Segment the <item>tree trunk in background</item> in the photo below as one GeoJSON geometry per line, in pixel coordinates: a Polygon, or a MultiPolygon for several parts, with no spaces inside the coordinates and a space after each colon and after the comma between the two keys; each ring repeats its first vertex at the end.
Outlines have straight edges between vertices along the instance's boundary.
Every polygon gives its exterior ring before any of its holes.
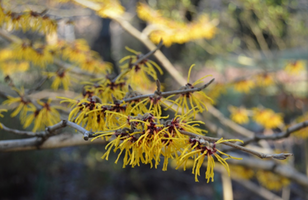
{"type": "Polygon", "coordinates": [[[93,41],[92,50],[93,50],[99,53],[99,54],[104,60],[105,61],[112,63],[114,67],[114,73],[119,74],[119,69],[116,64],[111,52],[111,43],[110,24],[111,20],[108,18],[101,18],[102,27],[98,36],[94,42],[93,41]]]}

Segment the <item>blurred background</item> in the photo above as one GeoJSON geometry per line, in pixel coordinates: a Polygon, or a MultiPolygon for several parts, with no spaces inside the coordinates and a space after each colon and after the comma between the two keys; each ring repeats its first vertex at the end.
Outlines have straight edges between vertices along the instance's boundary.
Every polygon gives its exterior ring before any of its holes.
{"type": "MultiPolygon", "coordinates": [[[[124,0],[120,1],[125,11],[123,15],[126,20],[156,43],[163,37],[165,45],[161,50],[181,74],[186,78],[190,64],[196,64],[191,76],[192,81],[210,73],[216,82],[207,89],[208,94],[214,101],[213,105],[228,118],[231,117],[235,123],[242,124],[232,118],[236,112],[231,106],[236,109],[241,108],[248,111],[247,117],[255,107],[267,108],[281,114],[283,125],[267,128],[252,120],[246,121],[241,126],[259,134],[269,134],[279,132],[291,124],[307,120],[308,75],[306,69],[308,54],[308,0],[237,0],[233,1],[219,0],[151,0],[145,1],[124,0]]],[[[215,181],[207,184],[204,178],[205,168],[202,169],[198,184],[190,171],[173,170],[172,163],[166,172],[161,171],[162,165],[157,169],[150,169],[150,166],[142,165],[133,169],[128,167],[123,169],[121,163],[114,164],[117,154],[111,154],[108,162],[101,159],[105,145],[93,145],[70,147],[57,149],[16,152],[0,152],[0,199],[113,199],[142,200],[167,199],[174,200],[225,199],[223,185],[228,184],[232,189],[230,194],[235,199],[306,199],[308,189],[265,172],[231,166],[232,179],[226,180],[219,170],[215,173],[215,181]],[[259,195],[263,192],[269,195],[259,195]]],[[[56,36],[51,35],[47,38],[38,33],[15,31],[10,31],[18,37],[50,42],[59,39],[70,41],[82,38],[86,40],[92,50],[97,52],[105,61],[112,63],[115,75],[120,72],[119,60],[129,54],[125,46],[144,53],[148,52],[146,46],[128,33],[115,21],[107,17],[100,17],[94,11],[68,1],[7,1],[1,0],[2,4],[17,12],[28,9],[41,11],[47,8],[49,17],[57,20],[58,27],[56,36]]],[[[308,131],[304,129],[290,138],[267,144],[275,151],[280,152],[285,151],[294,153],[294,157],[286,161],[304,175],[308,173],[308,131]]],[[[34,70],[10,75],[16,84],[28,86],[39,80],[41,76],[34,70]]],[[[164,69],[164,75],[160,76],[165,91],[180,88],[164,69]]],[[[9,111],[1,121],[8,126],[23,129],[16,117],[11,120],[9,111]]],[[[21,138],[0,130],[0,140],[21,138]]],[[[4,48],[8,43],[0,37],[0,48],[4,48]]],[[[220,121],[208,115],[212,122],[220,126],[220,121]]],[[[1,85],[5,85],[4,81],[5,73],[2,68],[1,85]]],[[[48,89],[52,81],[48,81],[41,89],[48,89]]],[[[223,128],[231,134],[235,131],[223,128]]]]}

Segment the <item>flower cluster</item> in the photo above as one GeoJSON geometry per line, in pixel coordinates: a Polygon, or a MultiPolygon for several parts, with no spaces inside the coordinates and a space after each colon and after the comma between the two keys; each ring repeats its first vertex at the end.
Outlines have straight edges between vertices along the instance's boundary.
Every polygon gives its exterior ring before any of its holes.
{"type": "Polygon", "coordinates": [[[163,17],[160,12],[152,9],[147,5],[140,2],[137,7],[137,13],[140,19],[146,21],[155,27],[150,34],[150,38],[153,42],[158,43],[162,38],[165,45],[169,46],[173,43],[177,43],[181,44],[189,41],[204,38],[209,39],[213,38],[216,32],[216,26],[215,22],[209,20],[209,19],[206,15],[202,15],[196,20],[190,23],[176,21],[163,17]]]}
{"type": "MultiPolygon", "coordinates": [[[[1,94],[7,98],[2,104],[15,106],[11,116],[19,116],[24,128],[32,127],[33,133],[55,124],[62,127],[69,125],[84,133],[88,138],[108,140],[102,159],[108,160],[112,152],[117,153],[116,163],[122,160],[123,167],[129,166],[133,167],[147,164],[156,168],[161,164],[163,172],[167,169],[171,159],[176,163],[176,167],[185,169],[191,166],[197,182],[202,166],[206,166],[205,178],[207,182],[214,181],[214,172],[215,162],[223,166],[230,176],[229,159],[239,159],[223,152],[219,145],[225,145],[245,149],[233,142],[244,142],[238,139],[213,138],[204,135],[208,132],[203,129],[204,122],[196,120],[196,116],[207,110],[208,103],[214,102],[204,90],[214,79],[205,84],[203,80],[209,76],[203,76],[195,81],[191,81],[191,74],[194,64],[189,69],[187,83],[177,90],[164,92],[158,80],[163,71],[156,63],[148,58],[160,48],[162,43],[154,50],[145,56],[140,52],[126,48],[132,55],[126,56],[120,60],[121,74],[115,75],[112,71],[112,64],[103,61],[97,53],[93,52],[85,40],[79,39],[70,42],[59,40],[50,41],[47,36],[57,36],[57,22],[46,15],[47,9],[41,12],[29,11],[17,13],[5,8],[0,4],[0,25],[9,30],[36,31],[46,36],[47,44],[13,37],[9,39],[12,43],[8,48],[0,51],[0,69],[7,75],[28,70],[30,66],[39,66],[46,78],[54,79],[50,87],[56,90],[61,86],[67,91],[72,85],[72,72],[99,77],[82,82],[82,91],[80,96],[75,99],[60,97],[62,103],[67,103],[70,110],[68,117],[69,122],[58,123],[60,119],[59,107],[51,104],[51,99],[45,100],[39,99],[35,101],[29,98],[29,94],[42,86],[41,82],[35,87],[26,91],[22,87],[19,91],[11,81],[10,86],[17,92],[17,97],[1,94]],[[157,88],[153,94],[141,95],[137,90],[155,89],[155,80],[157,88]],[[73,65],[80,68],[73,70],[73,65]]],[[[172,20],[163,16],[160,11],[153,10],[145,4],[139,3],[137,7],[138,16],[150,24],[144,31],[145,35],[148,33],[151,40],[157,43],[163,39],[164,45],[169,46],[175,43],[181,44],[189,41],[201,39],[211,39],[216,33],[217,20],[210,21],[206,15],[202,15],[190,22],[172,20]]],[[[243,124],[249,122],[248,115],[256,121],[267,129],[279,127],[282,123],[282,116],[268,109],[260,109],[256,108],[251,111],[241,108],[231,107],[231,118],[238,123],[243,124]]],[[[57,2],[75,2],[92,8],[99,16],[108,17],[120,22],[124,9],[118,0],[97,0],[89,1],[59,0],[57,2]]],[[[256,86],[268,87],[274,83],[273,77],[268,73],[253,76],[253,80],[248,79],[235,81],[233,85],[237,91],[247,93],[256,86]]],[[[215,99],[225,90],[224,85],[218,84],[210,91],[215,99]]],[[[293,63],[285,71],[303,69],[303,64],[293,63]]],[[[0,118],[2,112],[7,110],[0,109],[0,118]]],[[[10,38],[3,31],[3,36],[10,38]]],[[[0,123],[0,128],[6,127],[0,123]]]]}
{"type": "Polygon", "coordinates": [[[127,50],[136,55],[131,55],[123,57],[119,62],[119,63],[124,65],[121,66],[122,73],[127,74],[128,80],[127,78],[127,83],[131,85],[133,87],[141,87],[141,89],[147,89],[151,88],[153,82],[148,78],[150,77],[154,80],[158,80],[157,74],[155,70],[155,68],[156,68],[162,76],[163,72],[159,66],[154,62],[148,59],[143,60],[143,61],[138,64],[133,66],[132,64],[137,61],[137,60],[143,56],[141,53],[127,47],[126,48],[127,50]],[[124,63],[125,61],[129,61],[125,63],[124,63]]]}
{"type": "MultiPolygon", "coordinates": [[[[295,134],[292,134],[296,137],[305,139],[308,138],[308,129],[307,127],[302,129],[301,129],[293,133],[295,134]]],[[[306,112],[307,113],[303,113],[303,115],[299,117],[295,120],[298,123],[300,123],[308,120],[308,113],[306,112]]]]}
{"type": "Polygon", "coordinates": [[[52,63],[54,59],[53,55],[53,51],[49,45],[45,45],[41,43],[34,43],[33,45],[32,41],[26,40],[18,42],[12,44],[11,47],[12,51],[14,55],[14,59],[21,60],[29,61],[33,63],[35,65],[44,68],[48,64],[52,63]]]}
{"type": "Polygon", "coordinates": [[[241,93],[248,93],[254,88],[258,86],[261,87],[267,87],[273,85],[274,85],[275,81],[274,82],[273,74],[269,73],[259,73],[249,78],[251,79],[242,79],[234,81],[235,82],[231,84],[235,90],[241,93]]]}
{"type": "Polygon", "coordinates": [[[260,171],[257,171],[256,176],[258,180],[262,185],[271,190],[279,191],[280,190],[284,187],[290,184],[290,180],[286,178],[273,173],[269,171],[262,170],[258,170],[260,171]]]}
{"type": "MultiPolygon", "coordinates": [[[[117,163],[123,154],[123,167],[129,165],[132,167],[138,166],[142,163],[157,168],[161,161],[162,156],[164,158],[162,170],[167,170],[168,164],[170,159],[175,159],[179,168],[183,164],[185,169],[189,159],[194,161],[193,172],[197,181],[203,161],[207,159],[208,163],[206,175],[207,181],[213,180],[214,174],[215,158],[229,171],[227,160],[231,158],[237,159],[217,149],[216,145],[231,141],[241,141],[236,139],[226,140],[222,138],[214,142],[209,143],[202,138],[205,131],[198,127],[203,122],[193,120],[197,113],[203,112],[206,108],[206,104],[199,99],[198,95],[210,100],[210,98],[201,90],[205,87],[197,87],[203,80],[206,76],[202,77],[193,83],[190,83],[190,75],[194,65],[191,66],[188,73],[187,84],[176,92],[179,96],[174,100],[169,99],[177,96],[171,93],[167,98],[160,96],[164,93],[159,90],[152,95],[144,97],[131,89],[127,90],[126,94],[122,94],[124,85],[120,85],[120,81],[130,79],[132,72],[141,72],[157,79],[154,65],[158,71],[160,69],[155,63],[146,59],[137,64],[133,65],[131,61],[136,62],[142,55],[138,57],[127,56],[121,60],[130,60],[130,61],[119,76],[112,79],[107,76],[103,79],[98,80],[94,85],[87,81],[82,99],[76,100],[65,98],[61,98],[63,103],[69,103],[72,109],[68,119],[82,126],[86,129],[96,132],[94,139],[100,138],[111,141],[106,145],[106,151],[102,158],[108,160],[111,152],[120,152],[115,162],[117,163]],[[162,105],[167,109],[172,109],[175,113],[175,117],[171,118],[163,116],[162,105]],[[192,133],[195,137],[185,134],[186,132],[192,133]],[[173,106],[178,108],[173,110],[173,106]]],[[[138,55],[134,50],[128,49],[138,55]]]]}
{"type": "MultiPolygon", "coordinates": [[[[207,110],[206,103],[201,99],[207,99],[207,100],[212,102],[212,99],[205,94],[201,89],[199,90],[192,91],[198,84],[202,83],[204,78],[208,77],[209,75],[200,78],[196,81],[194,83],[190,83],[190,77],[191,71],[194,66],[195,65],[191,65],[191,66],[188,73],[187,84],[183,87],[179,89],[184,91],[182,93],[169,108],[175,104],[179,105],[176,112],[177,114],[179,110],[180,107],[181,109],[181,113],[184,113],[189,110],[189,105],[190,105],[193,111],[193,113],[194,117],[195,117],[197,113],[201,113],[205,110],[207,110]]],[[[170,98],[177,95],[172,95],[167,98],[170,98]]]]}
{"type": "Polygon", "coordinates": [[[231,114],[230,118],[235,122],[241,124],[247,123],[249,120],[248,116],[252,116],[252,119],[256,122],[264,127],[264,128],[269,129],[276,128],[282,125],[283,123],[283,119],[281,114],[277,113],[270,109],[260,108],[253,108],[252,110],[248,110],[243,107],[239,107],[239,108],[232,106],[230,106],[229,109],[231,113],[231,114]]]}
{"type": "Polygon", "coordinates": [[[254,121],[255,121],[267,129],[276,128],[282,125],[283,123],[282,115],[280,113],[276,113],[272,110],[270,109],[254,108],[253,111],[253,117],[254,121]]]}
{"type": "Polygon", "coordinates": [[[11,115],[11,117],[15,117],[16,116],[20,113],[20,120],[21,120],[25,119],[27,114],[29,111],[34,109],[35,107],[30,100],[26,98],[24,88],[21,88],[21,90],[16,89],[18,88],[12,88],[17,92],[18,96],[18,97],[7,96],[9,98],[2,103],[4,105],[18,104],[14,111],[11,115]]]}
{"type": "Polygon", "coordinates": [[[251,89],[255,87],[255,82],[253,80],[243,79],[245,80],[240,80],[233,83],[233,86],[236,91],[241,92],[248,93],[251,89]]]}
{"type": "Polygon", "coordinates": [[[49,100],[47,102],[37,101],[38,107],[33,107],[28,111],[30,111],[28,115],[21,121],[23,124],[24,128],[30,127],[29,126],[33,123],[34,125],[32,131],[35,132],[38,130],[44,130],[46,127],[51,126],[59,122],[60,120],[60,115],[59,113],[54,106],[51,106],[51,99],[47,99],[49,100]]]}
{"type": "Polygon", "coordinates": [[[11,115],[13,117],[17,116],[19,113],[20,117],[20,120],[24,127],[25,128],[29,127],[32,123],[34,123],[33,132],[37,131],[38,130],[43,130],[48,126],[50,126],[56,124],[60,119],[60,115],[57,110],[55,106],[51,106],[51,101],[50,99],[46,102],[45,103],[39,100],[36,102],[32,102],[26,95],[24,89],[18,90],[17,88],[13,88],[19,96],[17,97],[8,96],[8,99],[3,102],[3,106],[4,105],[18,104],[14,111],[11,115]]]}
{"type": "Polygon", "coordinates": [[[33,31],[37,31],[46,34],[51,32],[55,32],[57,29],[57,22],[46,15],[46,10],[45,10],[41,12],[30,11],[26,11],[22,13],[17,13],[10,10],[6,10],[0,5],[0,26],[4,25],[6,29],[22,30],[24,32],[29,30],[33,31]]]}
{"type": "Polygon", "coordinates": [[[301,60],[296,60],[298,61],[295,61],[287,63],[287,64],[284,69],[287,73],[292,74],[298,75],[299,74],[305,70],[305,61],[301,60]]]}
{"type": "Polygon", "coordinates": [[[118,0],[101,0],[97,2],[99,2],[101,7],[97,12],[98,15],[103,17],[106,18],[111,17],[115,17],[119,16],[123,14],[125,10],[124,8],[118,0]]]}
{"type": "Polygon", "coordinates": [[[239,124],[244,124],[248,122],[249,120],[248,115],[248,113],[249,115],[248,110],[244,109],[246,108],[241,107],[237,108],[233,106],[229,106],[229,111],[230,109],[231,114],[230,118],[235,122],[239,124]]]}
{"type": "Polygon", "coordinates": [[[214,157],[224,166],[230,176],[230,169],[228,163],[227,164],[226,160],[231,158],[234,159],[240,159],[238,160],[242,159],[240,158],[233,157],[217,149],[216,145],[222,143],[232,141],[232,142],[237,141],[242,142],[241,140],[235,139],[226,140],[222,138],[217,141],[213,143],[208,142],[203,139],[195,138],[189,140],[189,144],[183,151],[180,157],[178,164],[178,166],[184,165],[184,171],[186,168],[186,164],[187,160],[191,157],[193,158],[194,162],[192,170],[193,174],[195,174],[195,181],[198,182],[198,178],[197,178],[200,174],[200,169],[202,165],[205,158],[206,156],[207,158],[207,170],[205,176],[206,177],[208,183],[210,180],[214,181],[214,168],[215,164],[214,157]],[[223,158],[220,156],[223,155],[227,157],[223,158]]]}
{"type": "Polygon", "coordinates": [[[17,61],[13,58],[15,57],[14,52],[10,49],[4,49],[0,51],[0,69],[6,77],[19,72],[24,72],[28,70],[29,68],[29,62],[25,61],[17,61]]]}
{"type": "Polygon", "coordinates": [[[71,78],[69,74],[68,75],[69,69],[67,69],[67,70],[62,68],[55,72],[46,72],[42,74],[48,75],[47,76],[48,78],[52,78],[54,79],[52,85],[51,83],[51,88],[55,90],[57,90],[58,89],[60,85],[62,85],[64,90],[68,90],[70,85],[71,85],[71,78]]]}
{"type": "Polygon", "coordinates": [[[78,39],[71,42],[68,42],[60,40],[52,47],[57,49],[57,55],[62,56],[62,58],[80,66],[81,69],[92,73],[102,73],[104,74],[112,68],[111,64],[103,61],[102,60],[98,55],[96,52],[92,51],[86,41],[82,39],[78,39]]]}

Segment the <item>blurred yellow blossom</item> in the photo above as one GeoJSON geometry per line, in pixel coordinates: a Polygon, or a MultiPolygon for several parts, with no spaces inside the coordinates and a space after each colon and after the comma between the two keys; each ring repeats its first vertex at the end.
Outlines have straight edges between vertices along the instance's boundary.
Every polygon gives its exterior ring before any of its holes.
{"type": "Polygon", "coordinates": [[[159,43],[162,38],[165,46],[169,46],[173,43],[177,43],[181,44],[189,41],[203,38],[208,39],[213,38],[216,33],[216,29],[217,21],[210,21],[207,15],[202,15],[196,20],[190,23],[186,23],[181,21],[177,21],[163,17],[159,11],[152,9],[147,5],[140,2],[137,7],[137,13],[139,18],[150,23],[153,27],[150,32],[150,39],[155,43],[159,43]]]}
{"type": "Polygon", "coordinates": [[[262,170],[258,170],[256,176],[258,180],[262,185],[270,190],[274,190],[277,191],[281,190],[284,186],[286,186],[290,184],[290,182],[288,179],[281,176],[273,173],[269,171],[262,170]]]}
{"type": "Polygon", "coordinates": [[[231,114],[230,118],[235,122],[239,124],[244,124],[248,122],[249,121],[248,114],[248,110],[243,107],[238,107],[238,108],[233,106],[229,106],[228,108],[231,113],[231,114]]]}
{"type": "Polygon", "coordinates": [[[11,46],[14,53],[14,58],[18,60],[21,60],[30,61],[35,65],[42,67],[44,67],[48,64],[53,62],[53,56],[51,51],[50,46],[37,43],[33,44],[30,40],[26,40],[25,41],[13,43],[11,46]]]}
{"type": "Polygon", "coordinates": [[[116,17],[123,14],[125,10],[124,8],[118,0],[96,0],[96,2],[100,3],[101,7],[101,9],[97,11],[97,14],[102,17],[106,18],[111,17],[116,17]]]}
{"type": "Polygon", "coordinates": [[[4,75],[11,75],[17,72],[24,72],[28,70],[29,68],[29,63],[27,62],[21,62],[17,63],[17,62],[12,61],[10,62],[1,63],[0,67],[2,72],[3,72],[4,75]]]}
{"type": "Polygon", "coordinates": [[[14,111],[11,115],[11,117],[14,117],[20,113],[20,120],[22,120],[26,118],[27,112],[28,112],[33,109],[34,109],[34,106],[29,99],[25,97],[25,93],[24,88],[21,88],[19,91],[17,88],[13,88],[19,96],[17,97],[8,96],[8,99],[3,102],[2,104],[5,105],[18,104],[14,111]]]}
{"type": "Polygon", "coordinates": [[[258,86],[265,87],[269,86],[274,84],[274,80],[272,75],[266,73],[264,74],[260,74],[256,76],[256,83],[258,86]]]}
{"type": "Polygon", "coordinates": [[[227,89],[226,91],[227,86],[223,83],[216,83],[218,82],[215,83],[209,87],[208,91],[207,92],[208,96],[210,96],[213,101],[213,104],[216,104],[217,103],[217,99],[221,96],[219,95],[226,93],[227,89]]]}
{"type": "Polygon", "coordinates": [[[62,85],[64,90],[69,90],[69,86],[71,85],[70,75],[69,77],[68,72],[70,70],[60,69],[56,72],[47,72],[44,74],[48,76],[48,78],[52,78],[54,79],[51,86],[52,89],[57,90],[62,83],[62,85]]]}
{"type": "Polygon", "coordinates": [[[291,74],[297,75],[304,71],[305,69],[305,61],[303,60],[296,60],[298,61],[290,62],[286,65],[286,66],[284,70],[287,72],[291,74]]]}
{"type": "Polygon", "coordinates": [[[19,13],[14,12],[10,10],[6,10],[0,5],[0,26],[5,25],[4,28],[8,29],[9,30],[17,30],[28,31],[28,30],[41,32],[45,34],[52,32],[55,32],[57,29],[57,21],[53,19],[46,15],[46,11],[38,12],[33,11],[29,10],[19,13]]]}
{"type": "Polygon", "coordinates": [[[32,131],[35,132],[38,130],[43,130],[47,127],[55,124],[59,122],[60,120],[60,116],[59,112],[54,108],[56,107],[51,106],[51,99],[49,99],[46,103],[39,101],[37,101],[38,105],[42,106],[40,107],[42,108],[37,108],[33,107],[29,110],[30,114],[25,117],[22,121],[24,128],[25,128],[29,127],[33,122],[34,124],[32,131]]]}
{"type": "Polygon", "coordinates": [[[243,80],[237,81],[234,83],[233,84],[235,90],[239,92],[241,92],[248,93],[251,89],[255,87],[255,82],[252,80],[250,80],[246,79],[248,80],[243,80]]]}
{"type": "Polygon", "coordinates": [[[231,164],[230,169],[232,172],[232,174],[230,175],[243,179],[251,179],[254,175],[255,174],[254,170],[238,165],[232,165],[231,164]]]}
{"type": "Polygon", "coordinates": [[[258,123],[268,129],[275,128],[276,128],[283,124],[283,119],[281,114],[277,113],[270,109],[266,109],[254,108],[253,111],[253,119],[258,123]]]}
{"type": "MultiPolygon", "coordinates": [[[[299,138],[303,138],[304,139],[308,138],[308,127],[304,127],[306,128],[303,128],[291,134],[299,138]]],[[[296,119],[295,121],[298,123],[300,123],[308,120],[308,114],[307,112],[305,113],[301,116],[296,119]]]]}

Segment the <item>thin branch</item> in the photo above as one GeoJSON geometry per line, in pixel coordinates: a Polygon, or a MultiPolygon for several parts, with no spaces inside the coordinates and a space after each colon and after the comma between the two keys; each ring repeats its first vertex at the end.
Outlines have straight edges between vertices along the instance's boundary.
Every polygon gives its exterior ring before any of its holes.
{"type": "Polygon", "coordinates": [[[37,136],[41,136],[45,134],[45,131],[36,132],[26,131],[14,129],[9,128],[4,125],[5,124],[0,123],[2,125],[2,129],[5,131],[15,134],[19,135],[28,136],[34,137],[37,136]]]}
{"type": "MultiPolygon", "coordinates": [[[[290,156],[294,155],[290,153],[271,154],[267,154],[258,152],[239,145],[235,143],[227,142],[223,142],[219,144],[222,144],[233,147],[234,148],[242,151],[256,156],[262,159],[265,158],[272,158],[280,160],[283,160],[290,156]]],[[[194,133],[181,130],[179,130],[179,132],[185,135],[187,135],[191,137],[203,139],[210,142],[216,142],[221,138],[216,138],[205,136],[198,135],[194,133]]]]}
{"type": "MultiPolygon", "coordinates": [[[[88,131],[79,125],[69,121],[63,120],[62,121],[52,126],[47,127],[45,131],[39,132],[19,131],[20,130],[11,129],[3,125],[3,129],[12,133],[20,135],[33,136],[35,136],[45,138],[50,136],[53,132],[57,130],[65,127],[68,126],[82,133],[84,137],[84,141],[89,139],[89,137],[93,137],[94,133],[92,131],[88,131]]],[[[222,144],[233,147],[234,148],[251,154],[257,156],[262,159],[265,158],[272,158],[276,159],[283,160],[292,155],[291,153],[271,154],[266,154],[255,151],[239,145],[235,143],[227,142],[223,142],[222,144]]],[[[198,135],[194,133],[181,130],[179,130],[182,134],[187,135],[191,137],[202,139],[203,139],[210,142],[216,142],[220,139],[211,137],[198,135]]],[[[30,142],[38,141],[38,139],[29,140],[32,141],[30,142]]],[[[2,145],[6,146],[9,145],[5,143],[2,145]]],[[[13,145],[13,142],[9,144],[13,145]]],[[[15,144],[19,146],[19,143],[15,144]]]]}
{"type": "Polygon", "coordinates": [[[35,137],[33,136],[40,137],[45,137],[57,130],[68,126],[80,132],[84,135],[84,140],[88,140],[89,136],[94,134],[93,133],[92,131],[89,131],[78,125],[72,122],[66,120],[62,120],[62,121],[54,125],[47,127],[46,127],[45,131],[34,132],[28,131],[23,131],[9,128],[4,125],[0,123],[5,131],[19,135],[30,136],[35,137]]]}
{"type": "MultiPolygon", "coordinates": [[[[184,94],[197,91],[200,91],[204,89],[210,85],[215,79],[213,78],[207,83],[200,87],[196,87],[191,89],[186,89],[176,90],[164,92],[160,92],[160,95],[158,96],[168,96],[176,94],[184,94]]],[[[120,102],[127,102],[134,101],[150,97],[155,95],[155,93],[151,94],[143,95],[139,95],[134,97],[124,99],[120,102]]]]}
{"type": "Polygon", "coordinates": [[[15,134],[27,136],[32,136],[32,138],[25,139],[9,140],[0,141],[0,150],[4,151],[17,148],[27,147],[31,147],[35,146],[40,147],[50,136],[54,135],[55,131],[63,128],[68,126],[80,132],[84,135],[84,140],[88,140],[89,136],[93,135],[93,133],[74,123],[66,120],[62,120],[62,121],[52,126],[47,127],[44,131],[37,132],[23,131],[18,130],[9,128],[5,126],[2,124],[4,130],[15,134]]]}
{"type": "Polygon", "coordinates": [[[44,138],[38,137],[34,137],[30,138],[24,139],[8,140],[0,141],[0,151],[7,151],[22,150],[26,150],[30,147],[34,148],[32,149],[36,149],[38,148],[38,144],[42,143],[43,139],[44,138]]]}
{"type": "Polygon", "coordinates": [[[308,120],[303,122],[302,122],[295,125],[291,127],[287,128],[287,130],[279,133],[268,135],[255,135],[254,137],[247,139],[244,140],[243,146],[255,141],[264,140],[277,140],[289,137],[291,134],[297,131],[306,127],[308,127],[308,120]]]}
{"type": "MultiPolygon", "coordinates": [[[[225,126],[230,128],[237,133],[238,133],[244,136],[249,138],[253,138],[255,135],[255,133],[241,126],[240,126],[229,119],[224,117],[224,116],[218,109],[214,108],[211,104],[207,104],[207,106],[209,113],[213,114],[211,115],[218,119],[221,124],[225,126]]],[[[265,142],[267,141],[259,141],[259,143],[263,148],[267,148],[268,146],[269,145],[265,142]]]]}
{"type": "Polygon", "coordinates": [[[66,125],[70,127],[75,129],[83,134],[84,138],[84,140],[88,140],[91,134],[92,136],[93,134],[93,132],[91,131],[89,131],[80,126],[79,125],[69,121],[66,121],[66,125]]]}
{"type": "Polygon", "coordinates": [[[58,135],[52,136],[48,138],[42,143],[43,139],[40,137],[35,137],[31,138],[23,139],[10,140],[0,141],[0,151],[22,151],[29,150],[46,149],[59,148],[73,146],[88,145],[99,144],[103,144],[107,142],[104,140],[99,139],[95,140],[92,142],[88,142],[83,139],[79,134],[67,132],[65,132],[58,135]]]}

